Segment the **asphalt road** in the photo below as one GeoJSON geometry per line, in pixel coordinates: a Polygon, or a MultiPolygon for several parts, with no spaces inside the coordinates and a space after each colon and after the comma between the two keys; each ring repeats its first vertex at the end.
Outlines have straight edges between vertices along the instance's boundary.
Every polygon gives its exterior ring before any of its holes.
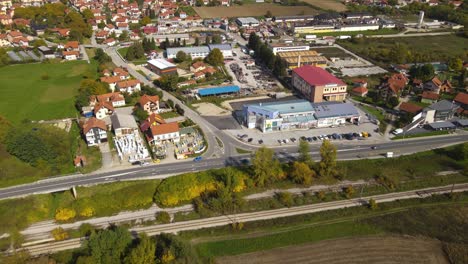
{"type": "MultiPolygon", "coordinates": [[[[199,171],[228,166],[238,166],[244,164],[246,159],[251,159],[249,154],[234,156],[204,159],[198,162],[191,160],[174,164],[156,164],[142,167],[138,166],[128,169],[110,172],[95,174],[58,177],[40,181],[34,183],[21,185],[0,189],[0,199],[4,199],[24,196],[41,193],[49,193],[54,191],[65,190],[77,186],[93,185],[113,182],[125,180],[131,180],[148,178],[159,179],[165,178],[179,174],[189,172],[199,171]]],[[[377,144],[367,145],[365,141],[358,141],[351,145],[345,141],[335,141],[334,143],[338,148],[337,154],[339,160],[369,158],[382,158],[386,152],[393,152],[397,155],[403,155],[422,151],[468,141],[468,135],[455,135],[453,136],[433,137],[394,141],[377,144]],[[378,149],[371,149],[371,146],[376,146],[378,149]]],[[[297,155],[297,146],[281,146],[274,149],[278,158],[283,161],[293,160],[297,155]]],[[[320,146],[317,144],[310,147],[312,155],[315,160],[319,160],[319,155],[318,150],[320,146]]],[[[254,150],[257,148],[245,146],[244,149],[254,150]]]]}
{"type": "MultiPolygon", "coordinates": [[[[246,222],[270,219],[313,213],[323,211],[360,206],[367,204],[369,199],[373,199],[378,203],[414,198],[423,198],[430,195],[453,192],[462,192],[468,190],[468,184],[451,185],[447,186],[422,189],[396,193],[391,193],[352,199],[313,204],[302,206],[261,211],[257,212],[236,214],[179,222],[167,224],[162,224],[129,229],[133,234],[140,233],[145,233],[150,236],[157,235],[163,233],[176,233],[182,231],[221,226],[241,222],[246,222]]],[[[47,254],[63,250],[76,248],[80,247],[84,238],[79,238],[63,241],[53,242],[49,242],[33,245],[24,245],[23,249],[28,251],[32,255],[47,254]]]]}

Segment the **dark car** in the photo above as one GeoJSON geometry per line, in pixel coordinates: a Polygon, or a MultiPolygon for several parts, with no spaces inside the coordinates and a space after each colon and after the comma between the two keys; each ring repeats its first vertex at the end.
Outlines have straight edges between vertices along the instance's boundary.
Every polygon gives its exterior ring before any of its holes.
{"type": "Polygon", "coordinates": [[[248,141],[249,143],[253,141],[253,138],[249,138],[248,141]]]}
{"type": "Polygon", "coordinates": [[[258,142],[259,144],[263,144],[263,140],[261,138],[258,142]]]}
{"type": "Polygon", "coordinates": [[[319,139],[315,136],[314,136],[311,138],[315,141],[317,141],[319,139]]]}

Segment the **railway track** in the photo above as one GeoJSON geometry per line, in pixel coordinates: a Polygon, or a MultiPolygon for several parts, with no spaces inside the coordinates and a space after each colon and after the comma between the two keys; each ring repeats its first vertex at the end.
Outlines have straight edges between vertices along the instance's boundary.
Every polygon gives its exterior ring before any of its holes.
{"type": "MultiPolygon", "coordinates": [[[[394,193],[383,194],[345,200],[336,201],[286,208],[247,213],[234,214],[174,223],[132,228],[131,231],[137,233],[145,233],[151,236],[157,235],[161,233],[176,233],[182,231],[221,226],[241,222],[247,222],[292,216],[350,207],[361,206],[368,203],[369,199],[374,199],[377,203],[388,202],[405,199],[418,198],[424,198],[433,194],[440,194],[454,192],[462,192],[468,190],[468,182],[462,184],[458,184],[440,187],[428,188],[416,190],[394,193]]],[[[56,241],[33,245],[24,246],[22,249],[27,250],[32,255],[37,255],[53,253],[63,250],[72,249],[80,247],[84,238],[78,238],[62,241],[56,241]]]]}

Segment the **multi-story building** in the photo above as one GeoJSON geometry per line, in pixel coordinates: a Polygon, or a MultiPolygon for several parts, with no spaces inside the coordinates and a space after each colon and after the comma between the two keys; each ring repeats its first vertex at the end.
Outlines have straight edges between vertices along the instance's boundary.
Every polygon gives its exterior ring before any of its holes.
{"type": "Polygon", "coordinates": [[[86,121],[83,125],[82,127],[84,136],[88,145],[88,146],[92,146],[105,142],[107,142],[107,128],[105,122],[94,117],[92,117],[86,121]]]}
{"type": "Polygon", "coordinates": [[[278,52],[277,55],[278,56],[285,61],[286,64],[289,69],[292,69],[306,65],[310,65],[319,67],[324,68],[327,66],[328,61],[326,57],[320,55],[315,51],[309,50],[304,51],[294,51],[278,52]]]}
{"type": "Polygon", "coordinates": [[[144,94],[146,95],[141,96],[141,97],[138,103],[139,107],[145,111],[150,115],[154,113],[158,113],[160,109],[159,108],[159,96],[151,96],[144,94]]]}
{"type": "Polygon", "coordinates": [[[295,68],[292,72],[292,86],[296,89],[305,97],[312,102],[335,101],[344,101],[347,95],[347,87],[345,83],[330,73],[323,69],[318,67],[306,65],[301,67],[295,68]]]}

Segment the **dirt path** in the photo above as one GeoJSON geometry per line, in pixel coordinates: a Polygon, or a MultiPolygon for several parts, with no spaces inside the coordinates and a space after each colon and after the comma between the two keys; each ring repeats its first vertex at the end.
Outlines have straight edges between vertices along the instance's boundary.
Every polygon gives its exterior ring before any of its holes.
{"type": "Polygon", "coordinates": [[[436,240],[411,237],[391,236],[371,236],[369,237],[363,237],[329,240],[297,246],[286,247],[234,256],[224,257],[217,259],[215,263],[224,264],[232,264],[237,263],[250,264],[283,263],[281,264],[298,263],[325,263],[329,264],[354,263],[384,263],[388,264],[399,263],[407,263],[416,264],[420,263],[433,264],[444,264],[448,262],[442,249],[440,241],[436,240]]]}

